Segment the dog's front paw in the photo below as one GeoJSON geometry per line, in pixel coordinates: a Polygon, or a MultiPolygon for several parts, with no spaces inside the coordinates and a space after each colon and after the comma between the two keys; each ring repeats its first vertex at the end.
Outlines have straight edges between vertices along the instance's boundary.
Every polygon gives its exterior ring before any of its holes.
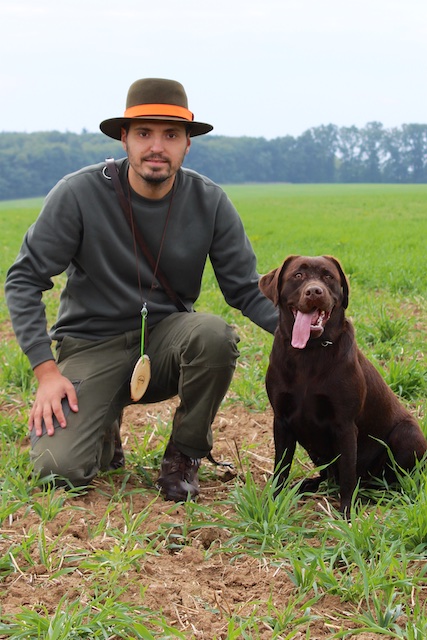
{"type": "Polygon", "coordinates": [[[339,510],[344,519],[348,522],[351,518],[350,517],[351,501],[349,500],[341,500],[340,506],[339,510]]]}
{"type": "Polygon", "coordinates": [[[320,475],[313,478],[309,478],[302,481],[300,485],[299,492],[302,493],[313,493],[317,492],[318,489],[322,480],[322,478],[320,475]]]}

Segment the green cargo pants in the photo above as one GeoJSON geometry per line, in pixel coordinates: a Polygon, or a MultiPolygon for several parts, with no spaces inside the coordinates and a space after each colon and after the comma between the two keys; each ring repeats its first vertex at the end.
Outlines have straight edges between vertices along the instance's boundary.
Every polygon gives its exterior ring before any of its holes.
{"type": "MultiPolygon", "coordinates": [[[[72,412],[64,401],[67,425],[63,430],[57,423],[54,435],[31,436],[31,456],[36,474],[43,478],[53,473],[66,478],[75,486],[88,484],[102,468],[107,468],[114,451],[114,439],[110,434],[116,428],[124,407],[132,403],[130,396],[130,379],[134,366],[140,355],[140,331],[134,331],[100,342],[65,337],[58,350],[58,365],[62,373],[72,381],[77,391],[79,407],[78,413],[72,412]]],[[[178,395],[180,402],[173,419],[172,439],[181,452],[192,458],[202,458],[210,452],[213,443],[211,425],[232,378],[239,353],[237,347],[239,339],[234,329],[219,317],[202,313],[174,313],[151,330],[145,348],[151,362],[151,379],[146,392],[138,403],[144,404],[162,401],[178,395]]]]}

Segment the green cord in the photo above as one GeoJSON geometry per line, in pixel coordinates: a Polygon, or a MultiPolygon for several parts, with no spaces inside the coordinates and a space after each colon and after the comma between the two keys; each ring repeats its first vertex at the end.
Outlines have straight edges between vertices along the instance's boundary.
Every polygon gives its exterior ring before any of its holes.
{"type": "Polygon", "coordinates": [[[141,356],[145,355],[144,354],[144,349],[145,329],[145,324],[146,318],[148,314],[148,310],[145,302],[141,310],[141,356]]]}

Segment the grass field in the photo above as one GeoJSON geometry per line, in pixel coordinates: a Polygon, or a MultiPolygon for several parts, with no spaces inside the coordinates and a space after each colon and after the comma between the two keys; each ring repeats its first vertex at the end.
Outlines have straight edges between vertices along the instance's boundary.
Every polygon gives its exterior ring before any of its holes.
{"type": "MultiPolygon", "coordinates": [[[[427,638],[427,474],[420,467],[411,475],[403,474],[399,489],[378,485],[377,491],[359,491],[348,523],[338,515],[336,487],[321,487],[319,494],[301,499],[293,484],[314,472],[303,450],[298,450],[289,488],[274,501],[271,476],[273,451],[270,410],[263,386],[272,338],[225,305],[208,265],[198,308],[218,313],[239,327],[241,356],[234,381],[214,424],[215,456],[234,459],[235,471],[231,474],[204,464],[201,473],[202,495],[196,504],[171,505],[160,498],[153,484],[170,428],[174,402],[128,410],[124,425],[126,469],[99,477],[89,489],[68,492],[43,489],[31,475],[26,422],[35,380],[13,337],[4,300],[0,295],[0,359],[0,638],[29,639],[117,638],[254,639],[398,638],[416,640],[427,638]]],[[[427,271],[425,267],[427,220],[427,185],[243,185],[225,187],[243,219],[263,273],[279,265],[288,254],[332,254],[340,260],[350,280],[349,314],[353,320],[359,345],[427,432],[425,347],[427,330],[427,271]]],[[[18,250],[25,230],[37,216],[41,200],[0,203],[0,277],[2,281],[18,250]]],[[[62,277],[46,298],[48,318],[53,321],[62,277]]]]}

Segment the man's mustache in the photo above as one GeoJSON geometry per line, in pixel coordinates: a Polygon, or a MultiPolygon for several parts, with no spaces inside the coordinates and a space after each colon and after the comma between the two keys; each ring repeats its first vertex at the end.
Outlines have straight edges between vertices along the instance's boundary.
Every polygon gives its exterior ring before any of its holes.
{"type": "Polygon", "coordinates": [[[158,161],[169,162],[168,158],[165,158],[164,156],[156,154],[152,154],[152,155],[144,157],[143,160],[146,161],[153,161],[151,160],[158,161]]]}

